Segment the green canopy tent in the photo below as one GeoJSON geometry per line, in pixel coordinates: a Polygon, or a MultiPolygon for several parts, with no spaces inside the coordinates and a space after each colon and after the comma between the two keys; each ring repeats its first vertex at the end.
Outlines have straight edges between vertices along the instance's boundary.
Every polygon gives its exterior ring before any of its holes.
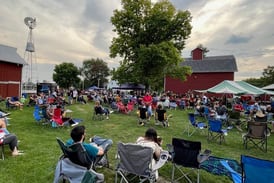
{"type": "Polygon", "coordinates": [[[252,85],[243,81],[234,81],[224,80],[224,81],[218,84],[213,87],[206,90],[209,93],[223,93],[239,95],[245,94],[258,95],[274,95],[274,92],[272,91],[265,90],[252,85]]]}
{"type": "Polygon", "coordinates": [[[226,80],[218,84],[213,87],[206,90],[209,93],[226,94],[237,94],[235,95],[245,94],[246,92],[240,88],[236,86],[231,81],[226,80]]]}
{"type": "Polygon", "coordinates": [[[245,90],[246,90],[247,94],[261,95],[265,94],[266,95],[274,95],[274,92],[273,91],[269,91],[261,88],[259,88],[248,83],[243,81],[235,81],[237,84],[245,90]]]}
{"type": "Polygon", "coordinates": [[[262,89],[267,90],[274,90],[274,84],[269,84],[271,85],[268,85],[262,88],[262,89]]]}
{"type": "Polygon", "coordinates": [[[262,89],[252,85],[243,81],[236,81],[224,80],[224,81],[218,84],[213,87],[206,90],[204,90],[208,93],[223,94],[227,99],[227,96],[228,94],[239,95],[247,94],[256,96],[263,95],[264,95],[264,101],[266,101],[267,95],[274,95],[274,92],[272,91],[262,89]]]}

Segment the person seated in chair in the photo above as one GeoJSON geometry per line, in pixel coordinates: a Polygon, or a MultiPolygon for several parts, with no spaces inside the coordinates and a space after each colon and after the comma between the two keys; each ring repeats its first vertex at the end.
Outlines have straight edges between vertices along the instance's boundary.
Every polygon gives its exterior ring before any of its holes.
{"type": "Polygon", "coordinates": [[[95,110],[96,115],[99,114],[101,114],[106,115],[106,119],[109,119],[110,112],[108,108],[104,108],[100,103],[100,101],[96,101],[95,104],[94,110],[95,110]]]}
{"type": "Polygon", "coordinates": [[[7,100],[7,102],[9,106],[12,105],[17,107],[21,110],[23,110],[23,108],[24,104],[23,104],[18,100],[13,99],[12,97],[8,97],[7,100]]]}
{"type": "Polygon", "coordinates": [[[227,113],[228,111],[226,106],[225,105],[221,105],[223,106],[218,107],[216,113],[217,111],[216,118],[221,120],[223,121],[226,121],[227,119],[227,113]]]}
{"type": "Polygon", "coordinates": [[[165,108],[164,110],[161,104],[160,103],[157,107],[155,117],[156,122],[155,123],[156,125],[160,123],[165,127],[167,126],[167,127],[169,126],[167,116],[165,108]]]}
{"type": "Polygon", "coordinates": [[[254,117],[254,121],[259,122],[267,122],[267,117],[263,111],[262,110],[258,110],[254,116],[252,117],[254,117]]]}
{"type": "Polygon", "coordinates": [[[109,149],[113,143],[114,142],[110,139],[104,139],[100,137],[97,136],[92,139],[90,139],[91,143],[86,143],[85,141],[86,135],[86,131],[85,126],[77,126],[72,129],[70,134],[71,138],[66,143],[67,146],[69,146],[75,143],[82,143],[87,152],[91,159],[95,162],[97,158],[100,158],[104,156],[105,154],[109,149]]]}
{"type": "Polygon", "coordinates": [[[34,106],[36,103],[37,96],[35,94],[31,94],[29,98],[29,101],[27,105],[29,107],[30,106],[34,106]]]}
{"type": "MultiPolygon", "coordinates": [[[[154,157],[152,163],[152,167],[155,166],[156,162],[158,161],[160,157],[161,151],[163,151],[162,147],[161,147],[163,140],[157,135],[157,131],[153,128],[146,129],[145,136],[138,137],[136,143],[143,146],[150,147],[153,149],[154,157]]],[[[156,180],[158,177],[158,170],[156,173],[156,180]]]]}
{"type": "Polygon", "coordinates": [[[138,113],[139,121],[139,125],[143,126],[144,124],[145,126],[145,123],[148,118],[148,111],[144,103],[143,105],[138,108],[138,113]]]}
{"type": "Polygon", "coordinates": [[[18,143],[17,136],[14,134],[9,133],[9,131],[7,129],[5,121],[4,122],[3,118],[0,118],[0,144],[4,144],[4,145],[8,144],[10,149],[12,152],[12,156],[16,156],[24,154],[21,152],[23,151],[19,151],[18,148],[18,143]]]}
{"type": "Polygon", "coordinates": [[[4,120],[4,121],[7,127],[9,125],[9,121],[7,117],[8,116],[11,114],[4,111],[0,110],[0,119],[4,120]]]}

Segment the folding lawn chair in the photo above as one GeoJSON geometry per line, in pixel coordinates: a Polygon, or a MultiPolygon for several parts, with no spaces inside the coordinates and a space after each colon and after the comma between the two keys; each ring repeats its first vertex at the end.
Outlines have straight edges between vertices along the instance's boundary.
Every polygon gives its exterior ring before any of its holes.
{"type": "Polygon", "coordinates": [[[240,113],[242,112],[235,110],[230,110],[232,111],[228,111],[228,123],[231,124],[235,125],[238,130],[240,131],[244,130],[242,129],[245,128],[246,124],[246,122],[241,120],[241,116],[240,113]]]}
{"type": "Polygon", "coordinates": [[[274,169],[274,162],[269,160],[266,160],[248,156],[242,155],[241,156],[241,161],[242,171],[242,183],[274,183],[274,173],[273,175],[274,169]]]}
{"type": "Polygon", "coordinates": [[[208,122],[209,126],[208,131],[208,136],[207,138],[208,142],[213,140],[217,140],[219,143],[220,145],[223,142],[225,142],[225,135],[227,135],[228,131],[227,129],[223,129],[222,126],[222,121],[220,120],[213,119],[209,119],[208,122]]]}
{"type": "Polygon", "coordinates": [[[196,131],[200,131],[202,130],[203,132],[205,128],[206,130],[207,126],[204,122],[198,122],[196,121],[194,113],[188,113],[188,117],[189,123],[187,129],[184,130],[183,133],[187,131],[188,135],[189,136],[193,135],[196,131]]]}
{"type": "Polygon", "coordinates": [[[62,113],[61,108],[57,107],[58,108],[53,109],[53,115],[51,119],[51,124],[53,128],[55,128],[63,126],[64,122],[62,118],[62,113]]]}
{"type": "Polygon", "coordinates": [[[265,152],[267,152],[267,122],[258,122],[248,121],[248,131],[247,133],[243,135],[243,144],[246,150],[248,145],[250,143],[254,146],[251,146],[257,148],[265,152]]]}
{"type": "Polygon", "coordinates": [[[80,183],[78,182],[84,183],[85,181],[83,180],[90,179],[86,182],[94,182],[99,183],[104,182],[104,175],[96,172],[92,168],[93,162],[90,158],[85,149],[81,143],[77,143],[67,147],[60,138],[57,138],[57,141],[63,153],[57,164],[55,172],[54,183],[57,183],[61,181],[65,182],[67,181],[71,183],[80,183]]]}
{"type": "Polygon", "coordinates": [[[5,158],[4,147],[5,146],[4,141],[5,133],[3,129],[0,129],[0,141],[1,155],[2,160],[6,159],[5,158]]]}
{"type": "Polygon", "coordinates": [[[119,142],[118,145],[117,155],[117,159],[118,163],[117,163],[115,179],[115,183],[119,182],[123,182],[130,183],[136,181],[140,183],[146,182],[147,181],[151,183],[155,183],[155,182],[157,178],[157,173],[158,169],[162,167],[168,159],[169,155],[170,154],[166,151],[161,152],[160,160],[155,164],[153,164],[153,149],[150,147],[148,147],[136,144],[130,143],[125,143],[119,142]]]}
{"type": "Polygon", "coordinates": [[[33,116],[36,122],[39,124],[43,123],[44,124],[48,124],[50,123],[47,116],[46,112],[46,108],[39,109],[41,108],[37,105],[34,106],[33,116]]]}
{"type": "Polygon", "coordinates": [[[117,103],[118,111],[124,114],[127,114],[128,112],[128,110],[125,104],[121,101],[120,101],[118,102],[117,103]]]}
{"type": "Polygon", "coordinates": [[[135,105],[134,101],[129,101],[131,102],[127,103],[126,109],[127,107],[127,113],[132,112],[134,109],[134,105],[135,105]]]}
{"type": "Polygon", "coordinates": [[[193,172],[197,174],[197,178],[196,179],[197,183],[199,183],[200,179],[200,167],[201,163],[207,160],[209,156],[210,152],[209,150],[206,150],[204,154],[201,154],[201,142],[191,141],[186,140],[182,139],[174,138],[172,140],[172,146],[168,148],[171,149],[170,152],[172,155],[172,171],[171,182],[177,182],[183,178],[187,179],[188,182],[192,182],[191,178],[188,176],[193,172]],[[177,174],[178,176],[175,180],[175,174],[177,172],[178,172],[177,174]],[[190,171],[185,172],[186,168],[190,169],[188,170],[190,171]],[[181,173],[180,176],[178,174],[179,173],[181,173]]]}
{"type": "Polygon", "coordinates": [[[92,119],[95,120],[100,120],[100,121],[105,119],[106,118],[106,114],[105,116],[104,114],[101,107],[95,106],[93,111],[93,115],[92,119]]]}

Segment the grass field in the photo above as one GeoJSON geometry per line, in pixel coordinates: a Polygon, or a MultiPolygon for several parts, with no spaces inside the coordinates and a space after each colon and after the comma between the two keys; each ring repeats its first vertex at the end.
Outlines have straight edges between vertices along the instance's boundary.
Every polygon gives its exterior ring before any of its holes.
{"type": "MultiPolygon", "coordinates": [[[[268,140],[268,152],[266,153],[256,149],[244,150],[242,143],[242,133],[235,128],[232,129],[226,137],[226,143],[221,145],[217,143],[213,142],[208,143],[206,138],[207,134],[196,133],[189,138],[186,133],[182,133],[188,124],[187,115],[190,111],[176,110],[168,110],[168,114],[174,115],[170,120],[170,127],[166,128],[154,125],[154,121],[151,121],[149,125],[145,127],[138,126],[136,112],[128,115],[117,113],[111,114],[110,119],[101,121],[92,121],[92,115],[93,103],[89,103],[85,105],[77,104],[67,106],[67,109],[73,110],[72,117],[84,119],[82,124],[86,126],[89,136],[98,135],[103,137],[110,138],[115,142],[108,154],[112,170],[106,168],[98,169],[98,172],[104,173],[106,178],[106,183],[114,182],[115,173],[114,169],[116,161],[115,159],[116,147],[117,142],[134,142],[138,136],[144,135],[147,127],[152,126],[156,128],[159,134],[164,140],[163,147],[166,147],[166,144],[171,143],[172,136],[202,142],[202,150],[207,149],[211,150],[213,156],[229,158],[240,160],[240,155],[243,154],[271,160],[274,160],[273,153],[274,145],[274,135],[272,134],[268,140]]],[[[64,140],[68,139],[71,128],[52,128],[37,124],[32,115],[33,107],[25,107],[23,111],[17,110],[11,110],[10,121],[11,125],[7,127],[9,131],[16,134],[20,141],[19,148],[25,152],[24,156],[12,157],[8,146],[5,147],[5,160],[0,162],[1,182],[8,183],[42,183],[53,182],[54,173],[56,164],[61,154],[61,151],[56,141],[56,137],[60,137],[64,140]]],[[[232,182],[228,177],[216,176],[201,170],[201,178],[200,182],[219,183],[232,182]]],[[[160,176],[164,178],[167,182],[170,181],[171,173],[171,163],[167,163],[160,171],[160,176]]],[[[0,108],[4,108],[3,102],[0,108]]]]}

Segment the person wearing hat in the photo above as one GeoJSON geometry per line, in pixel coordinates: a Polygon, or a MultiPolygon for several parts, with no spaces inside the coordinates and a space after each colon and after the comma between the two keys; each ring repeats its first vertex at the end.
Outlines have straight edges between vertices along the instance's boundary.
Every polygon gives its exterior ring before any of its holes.
{"type": "Polygon", "coordinates": [[[267,117],[262,110],[258,110],[255,114],[254,119],[255,121],[260,122],[267,122],[267,117]]]}

